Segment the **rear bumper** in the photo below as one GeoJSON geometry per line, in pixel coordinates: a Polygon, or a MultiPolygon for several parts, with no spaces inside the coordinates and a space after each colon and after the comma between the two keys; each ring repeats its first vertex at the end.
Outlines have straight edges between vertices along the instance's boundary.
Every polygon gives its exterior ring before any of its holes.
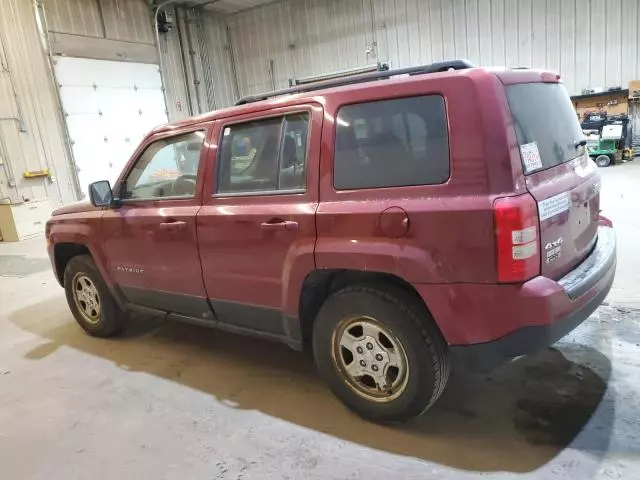
{"type": "Polygon", "coordinates": [[[609,293],[615,276],[616,262],[616,243],[614,231],[611,227],[600,226],[598,234],[598,240],[591,254],[579,265],[564,277],[556,281],[545,277],[537,277],[521,285],[461,285],[449,287],[448,295],[428,287],[420,291],[429,307],[456,357],[456,361],[474,369],[486,369],[496,366],[510,358],[537,352],[551,345],[574,329],[594,312],[609,293]]]}

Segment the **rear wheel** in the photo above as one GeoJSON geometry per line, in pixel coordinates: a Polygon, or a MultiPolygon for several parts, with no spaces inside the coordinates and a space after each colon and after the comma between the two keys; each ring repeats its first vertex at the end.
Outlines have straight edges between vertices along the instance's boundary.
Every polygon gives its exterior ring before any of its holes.
{"type": "Polygon", "coordinates": [[[450,365],[445,343],[423,306],[411,296],[400,290],[378,286],[353,286],[344,289],[332,295],[322,307],[314,324],[313,343],[315,360],[320,373],[328,383],[334,394],[350,408],[365,418],[380,422],[398,422],[410,420],[426,411],[440,396],[448,380],[450,365]]]}
{"type": "Polygon", "coordinates": [[[67,301],[74,316],[79,325],[88,333],[93,336],[104,337],[114,336],[121,332],[125,319],[125,314],[121,311],[99,272],[91,256],[87,255],[80,255],[71,259],[66,267],[64,275],[64,283],[67,301]]]}
{"type": "Polygon", "coordinates": [[[611,157],[607,155],[600,155],[595,158],[595,163],[600,167],[606,167],[610,165],[612,161],[611,157]]]}

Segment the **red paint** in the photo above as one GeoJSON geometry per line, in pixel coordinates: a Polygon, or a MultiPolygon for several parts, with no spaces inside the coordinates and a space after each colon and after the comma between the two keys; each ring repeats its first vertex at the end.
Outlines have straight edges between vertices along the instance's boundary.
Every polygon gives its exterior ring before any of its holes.
{"type": "Polygon", "coordinates": [[[406,235],[409,229],[409,218],[405,210],[399,207],[389,207],[380,214],[379,221],[379,227],[383,234],[389,238],[400,238],[406,235]]]}
{"type": "Polygon", "coordinates": [[[524,283],[499,284],[494,209],[495,199],[531,193],[538,201],[568,190],[574,203],[588,201],[592,212],[598,212],[598,196],[589,193],[599,181],[597,171],[578,176],[574,164],[565,164],[527,177],[523,176],[519,148],[505,91],[507,84],[559,81],[555,74],[522,70],[495,72],[481,68],[371,82],[280,98],[225,109],[156,128],[133,155],[118,184],[148,144],[160,138],[203,128],[208,130],[197,182],[197,195],[192,199],[129,203],[119,208],[99,210],[89,206],[70,206],[57,210],[48,225],[51,256],[56,242],[77,243],[88,246],[107,282],[249,304],[277,310],[296,318],[303,280],[314,269],[349,269],[393,274],[412,284],[424,300],[449,343],[459,345],[490,341],[525,325],[549,324],[576,309],[605,288],[612,271],[583,296],[571,301],[556,280],[583,259],[595,227],[590,224],[575,236],[579,212],[572,210],[564,217],[541,222],[539,235],[543,243],[561,235],[572,250],[551,268],[542,264],[540,275],[524,283]],[[441,185],[336,191],[333,185],[334,120],[340,107],[347,103],[431,94],[444,96],[448,120],[451,173],[449,180],[441,185]],[[306,193],[252,196],[214,196],[214,181],[219,140],[226,124],[301,111],[311,112],[311,127],[308,139],[307,186],[306,193]],[[118,264],[143,268],[143,276],[119,272],[118,264]]]}
{"type": "Polygon", "coordinates": [[[600,176],[597,165],[585,155],[577,159],[558,166],[554,168],[529,175],[526,179],[527,188],[537,200],[548,198],[568,191],[570,204],[569,210],[558,215],[540,222],[540,229],[542,245],[562,239],[563,254],[551,264],[542,263],[542,274],[551,278],[559,278],[568,272],[580,262],[593,246],[593,242],[598,226],[598,214],[600,210],[600,176]]]}
{"type": "Polygon", "coordinates": [[[610,270],[588,292],[572,302],[558,283],[541,275],[523,284],[484,285],[480,284],[419,285],[415,287],[428,306],[448,342],[453,345],[465,345],[482,343],[497,339],[522,327],[548,325],[564,318],[571,312],[577,310],[609,285],[615,273],[615,268],[610,270]]]}

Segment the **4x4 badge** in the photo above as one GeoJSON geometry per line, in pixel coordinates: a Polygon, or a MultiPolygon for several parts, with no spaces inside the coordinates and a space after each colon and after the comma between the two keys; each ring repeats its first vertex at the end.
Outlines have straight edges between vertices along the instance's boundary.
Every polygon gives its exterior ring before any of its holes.
{"type": "Polygon", "coordinates": [[[558,247],[562,245],[563,243],[563,239],[564,238],[560,237],[558,239],[552,242],[547,243],[545,246],[545,250],[549,250],[555,247],[558,247]]]}

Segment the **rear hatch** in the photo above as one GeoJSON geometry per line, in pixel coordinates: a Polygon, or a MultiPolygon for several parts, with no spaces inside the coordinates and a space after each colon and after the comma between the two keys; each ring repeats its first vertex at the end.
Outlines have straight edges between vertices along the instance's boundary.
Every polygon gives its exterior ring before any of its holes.
{"type": "Polygon", "coordinates": [[[599,206],[600,176],[593,161],[589,159],[585,147],[580,144],[584,138],[577,116],[565,87],[560,83],[524,83],[505,86],[520,148],[527,189],[537,202],[540,226],[540,242],[541,274],[550,278],[558,279],[571,270],[587,256],[594,247],[597,237],[599,206]]]}

